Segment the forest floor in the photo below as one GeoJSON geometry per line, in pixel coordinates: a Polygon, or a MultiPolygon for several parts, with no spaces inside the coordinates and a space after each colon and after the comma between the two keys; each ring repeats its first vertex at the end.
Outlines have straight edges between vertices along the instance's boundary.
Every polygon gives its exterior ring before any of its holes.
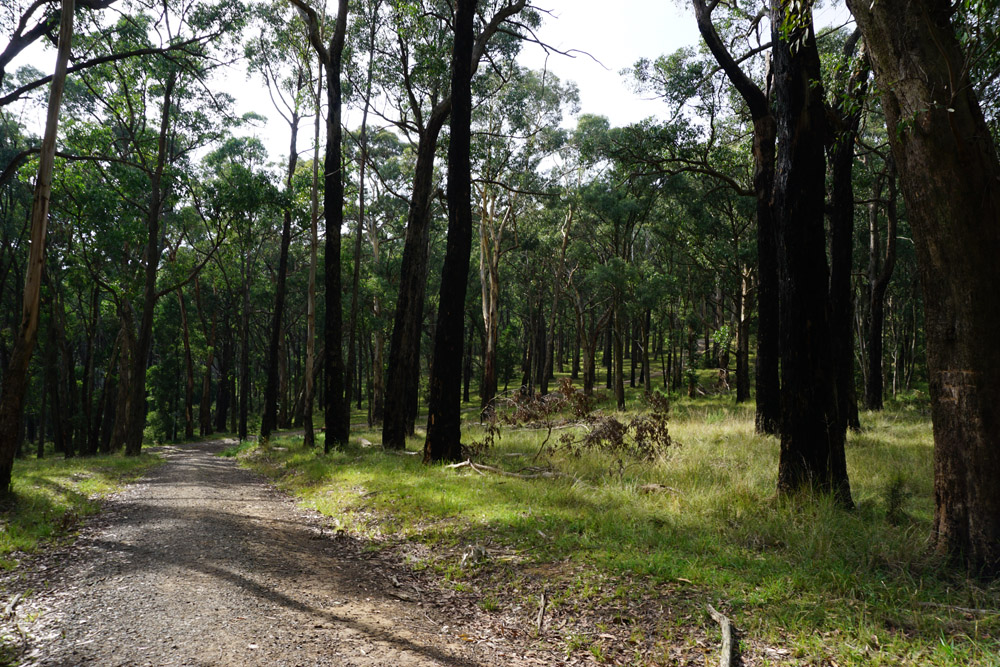
{"type": "Polygon", "coordinates": [[[552,664],[548,657],[533,657],[526,643],[511,637],[498,642],[475,641],[463,630],[476,624],[477,607],[462,608],[461,624],[453,620],[460,604],[427,572],[413,572],[396,552],[377,549],[328,525],[330,520],[297,505],[258,476],[217,455],[231,440],[161,448],[166,463],[106,501],[104,511],[85,523],[73,545],[46,550],[0,576],[0,587],[11,601],[19,593],[24,595],[14,614],[8,614],[3,634],[17,637],[22,665],[491,665],[552,664]]]}

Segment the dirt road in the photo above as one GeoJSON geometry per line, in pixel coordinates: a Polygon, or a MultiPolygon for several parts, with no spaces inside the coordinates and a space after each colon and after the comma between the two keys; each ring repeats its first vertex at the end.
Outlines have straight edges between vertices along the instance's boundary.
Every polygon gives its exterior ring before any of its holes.
{"type": "Polygon", "coordinates": [[[448,631],[449,621],[423,595],[409,573],[373,556],[364,544],[324,528],[325,518],[301,508],[257,477],[216,454],[225,445],[222,441],[165,449],[166,463],[107,502],[106,512],[84,528],[74,546],[54,552],[3,583],[8,592],[34,590],[18,610],[18,622],[29,634],[23,659],[27,665],[468,665],[497,664],[496,656],[483,655],[448,631]]]}

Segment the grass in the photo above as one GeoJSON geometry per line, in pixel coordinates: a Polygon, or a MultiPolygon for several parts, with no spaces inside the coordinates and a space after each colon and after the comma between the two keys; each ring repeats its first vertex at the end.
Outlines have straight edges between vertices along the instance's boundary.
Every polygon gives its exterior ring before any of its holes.
{"type": "MultiPolygon", "coordinates": [[[[1000,585],[969,580],[937,558],[929,547],[933,506],[932,436],[925,404],[912,401],[893,404],[884,413],[862,413],[863,432],[849,435],[847,456],[856,510],[846,513],[824,498],[794,502],[774,495],[778,450],[776,439],[754,434],[752,406],[735,406],[727,395],[674,400],[669,430],[676,444],[654,463],[625,462],[596,451],[576,457],[549,447],[535,463],[567,474],[557,479],[526,479],[470,473],[421,464],[419,456],[402,456],[359,445],[361,438],[379,443],[378,432],[357,433],[349,448],[327,455],[300,447],[301,438],[280,440],[282,448],[247,452],[241,460],[272,477],[348,531],[379,540],[409,540],[427,544],[434,555],[424,562],[457,582],[481,575],[455,567],[462,548],[476,542],[506,549],[512,564],[483,591],[480,607],[488,611],[513,599],[510,592],[533,578],[547,582],[553,607],[575,611],[654,593],[669,595],[678,612],[665,615],[657,632],[664,643],[681,641],[691,623],[713,626],[702,611],[705,602],[721,603],[745,637],[787,650],[790,664],[889,665],[1000,665],[1000,613],[961,610],[1000,610],[1000,585]],[[643,492],[648,484],[661,485],[657,492],[643,492]]],[[[481,461],[513,471],[530,465],[546,430],[508,428],[481,461]]],[[[595,658],[605,660],[604,647],[571,637],[595,658]]],[[[481,428],[469,425],[465,441],[481,437],[481,428]]],[[[636,392],[631,392],[628,405],[642,407],[636,392]]],[[[420,449],[419,438],[408,449],[420,449]]]]}
{"type": "Polygon", "coordinates": [[[13,495],[0,506],[0,568],[9,569],[16,565],[16,552],[30,553],[72,530],[82,517],[95,513],[99,507],[98,499],[119,489],[127,482],[138,477],[161,460],[147,453],[137,457],[114,455],[66,459],[57,457],[40,459],[32,458],[15,460],[13,474],[13,495]]]}

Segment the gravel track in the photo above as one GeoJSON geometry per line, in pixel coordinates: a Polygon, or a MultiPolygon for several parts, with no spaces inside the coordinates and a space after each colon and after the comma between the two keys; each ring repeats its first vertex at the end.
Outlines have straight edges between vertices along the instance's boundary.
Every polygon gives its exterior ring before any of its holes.
{"type": "Polygon", "coordinates": [[[25,665],[359,665],[477,665],[496,662],[444,631],[449,620],[430,616],[440,610],[401,587],[400,580],[412,580],[412,574],[372,555],[362,542],[324,529],[324,517],[297,507],[294,501],[233,461],[215,455],[230,442],[218,441],[163,449],[167,462],[107,501],[104,512],[84,527],[73,545],[49,553],[0,580],[5,592],[33,591],[17,610],[20,626],[28,632],[23,660],[25,665]]]}

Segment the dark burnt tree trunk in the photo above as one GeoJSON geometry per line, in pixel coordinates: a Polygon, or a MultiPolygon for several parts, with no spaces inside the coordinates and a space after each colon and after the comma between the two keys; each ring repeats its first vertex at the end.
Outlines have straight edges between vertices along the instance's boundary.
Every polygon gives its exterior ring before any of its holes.
{"type": "Polygon", "coordinates": [[[1000,437],[1000,350],[995,341],[1000,322],[1000,163],[967,69],[967,62],[951,24],[952,4],[944,0],[881,0],[875,3],[848,1],[865,37],[882,96],[889,137],[911,225],[925,299],[929,381],[935,441],[935,535],[938,550],[980,574],[1000,574],[1000,459],[997,448],[1000,437]]]}
{"type": "Polygon", "coordinates": [[[756,197],[758,282],[757,287],[758,311],[756,391],[756,429],[758,433],[778,434],[782,414],[779,373],[779,300],[777,239],[771,201],[775,174],[775,145],[777,129],[769,101],[769,91],[761,90],[741,69],[720,38],[711,20],[711,12],[717,3],[707,4],[705,0],[693,0],[699,30],[709,49],[733,85],[747,104],[753,121],[753,155],[754,161],[753,184],[756,197]]]}
{"type": "MultiPolygon", "coordinates": [[[[261,437],[268,437],[278,426],[279,372],[285,303],[288,266],[288,256],[291,238],[292,198],[292,181],[298,160],[297,139],[300,117],[297,101],[291,112],[289,123],[291,136],[288,163],[286,174],[286,191],[289,197],[289,204],[284,210],[277,279],[275,290],[275,305],[272,317],[266,365],[266,382],[264,396],[264,407],[261,429],[261,437]]],[[[305,86],[301,72],[298,77],[297,96],[305,86]]]]}
{"type": "MultiPolygon", "coordinates": [[[[862,54],[847,81],[845,89],[839,93],[838,104],[831,115],[837,119],[839,127],[834,135],[830,155],[832,175],[832,190],[830,203],[831,267],[830,292],[832,341],[834,345],[834,363],[837,370],[837,388],[840,418],[853,430],[860,430],[854,375],[854,302],[852,284],[855,211],[855,202],[853,182],[854,146],[859,128],[869,75],[867,57],[862,54]]],[[[844,65],[851,63],[861,33],[856,30],[846,43],[844,50],[844,65]]]]}
{"type": "Polygon", "coordinates": [[[438,136],[450,112],[451,102],[449,97],[446,104],[440,103],[433,109],[419,142],[400,273],[400,286],[389,352],[382,440],[383,447],[390,449],[403,449],[408,431],[407,416],[415,411],[418,393],[413,376],[419,377],[419,361],[427,267],[429,226],[433,187],[433,166],[438,136]]]}
{"type": "Polygon", "coordinates": [[[826,162],[824,144],[827,133],[819,57],[813,32],[810,7],[795,15],[786,11],[789,0],[772,0],[771,13],[778,147],[773,206],[779,241],[780,328],[782,420],[778,481],[779,493],[788,494],[815,491],[833,493],[840,505],[852,506],[845,454],[845,428],[838,409],[835,363],[831,338],[828,267],[825,246],[824,211],[826,162]]]}
{"type": "Polygon", "coordinates": [[[344,220],[344,181],[342,167],[342,103],[341,66],[347,24],[348,0],[339,0],[335,30],[329,46],[329,64],[327,68],[327,93],[329,112],[327,123],[327,142],[325,158],[325,172],[324,211],[326,222],[325,255],[325,324],[324,328],[326,400],[325,422],[326,426],[325,451],[329,452],[332,448],[346,445],[350,430],[349,407],[345,399],[343,350],[342,345],[343,331],[341,257],[341,232],[344,220]]]}
{"type": "Polygon", "coordinates": [[[471,179],[472,58],[474,42],[473,31],[477,0],[456,0],[451,86],[452,103],[449,147],[447,196],[449,220],[446,252],[443,269],[436,332],[434,339],[434,355],[430,380],[429,413],[424,453],[424,463],[461,459],[461,377],[464,335],[465,305],[472,241],[471,179]]]}
{"type": "MultiPolygon", "coordinates": [[[[434,104],[428,117],[422,122],[418,108],[414,109],[415,121],[420,128],[412,192],[409,207],[403,253],[400,270],[400,285],[390,345],[385,391],[382,445],[388,449],[404,449],[406,435],[412,434],[418,404],[420,348],[424,310],[430,220],[433,190],[433,170],[438,136],[451,111],[452,99],[450,94],[434,104]]],[[[475,41],[471,57],[471,70],[474,75],[488,42],[507,18],[516,14],[526,6],[526,0],[517,0],[497,11],[475,41]]]]}
{"type": "Polygon", "coordinates": [[[348,0],[338,0],[338,12],[333,34],[328,45],[324,44],[320,32],[320,19],[315,10],[302,0],[291,0],[303,16],[308,28],[310,42],[326,69],[328,112],[326,128],[327,137],[324,172],[324,213],[326,225],[325,256],[325,296],[326,316],[324,330],[325,359],[323,368],[326,430],[325,451],[347,444],[350,429],[349,406],[345,399],[343,345],[342,279],[341,274],[341,232],[344,220],[344,190],[342,160],[342,62],[348,15],[348,0]]]}

